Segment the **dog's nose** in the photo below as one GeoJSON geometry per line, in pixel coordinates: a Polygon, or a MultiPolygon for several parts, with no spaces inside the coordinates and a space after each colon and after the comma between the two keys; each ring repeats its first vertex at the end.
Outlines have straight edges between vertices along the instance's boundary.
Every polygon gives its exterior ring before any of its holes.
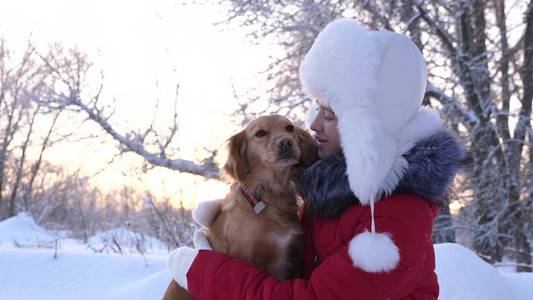
{"type": "Polygon", "coordinates": [[[288,151],[292,149],[293,142],[291,139],[285,138],[287,139],[282,139],[278,142],[278,146],[279,150],[283,152],[288,151]]]}

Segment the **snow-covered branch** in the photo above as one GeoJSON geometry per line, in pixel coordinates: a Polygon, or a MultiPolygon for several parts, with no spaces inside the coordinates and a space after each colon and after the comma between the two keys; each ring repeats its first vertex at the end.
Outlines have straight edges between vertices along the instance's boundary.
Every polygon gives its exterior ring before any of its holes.
{"type": "Polygon", "coordinates": [[[124,147],[129,151],[136,153],[152,164],[158,166],[163,167],[182,172],[190,173],[195,175],[199,175],[207,178],[220,179],[220,172],[212,156],[206,159],[200,164],[191,161],[180,159],[171,159],[167,157],[164,151],[157,153],[151,153],[141,144],[132,139],[118,133],[111,125],[106,118],[102,117],[97,110],[86,105],[75,96],[71,96],[71,97],[61,100],[68,105],[73,105],[79,108],[88,115],[88,117],[99,125],[104,130],[124,147]]]}
{"type": "MultiPolygon", "coordinates": [[[[211,179],[220,179],[220,170],[214,160],[217,151],[213,151],[211,156],[198,163],[188,160],[168,157],[167,153],[176,134],[177,128],[177,106],[174,107],[173,123],[170,127],[170,131],[166,137],[161,137],[154,128],[153,121],[148,128],[141,133],[130,133],[122,134],[118,132],[110,122],[111,114],[106,112],[99,104],[102,87],[101,85],[94,97],[85,100],[82,95],[85,77],[90,65],[84,55],[72,49],[67,56],[61,49],[50,52],[47,56],[40,55],[42,60],[61,85],[56,84],[49,87],[47,97],[43,98],[35,97],[34,101],[46,106],[54,108],[73,108],[87,115],[88,119],[96,123],[110,136],[119,143],[121,152],[132,152],[140,156],[152,165],[201,176],[211,179]],[[152,145],[159,151],[151,151],[147,149],[147,137],[150,133],[158,138],[152,145]]],[[[175,102],[177,102],[177,92],[175,102]]]]}

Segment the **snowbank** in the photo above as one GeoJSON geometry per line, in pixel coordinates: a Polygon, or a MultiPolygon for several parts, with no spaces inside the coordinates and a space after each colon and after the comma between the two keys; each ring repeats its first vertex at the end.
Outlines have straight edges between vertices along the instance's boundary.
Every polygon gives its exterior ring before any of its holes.
{"type": "Polygon", "coordinates": [[[55,238],[48,232],[44,229],[38,226],[30,215],[26,213],[21,213],[16,216],[0,222],[0,241],[1,245],[9,244],[10,245],[17,244],[24,245],[28,244],[37,245],[47,244],[53,242],[55,238]]]}
{"type": "Polygon", "coordinates": [[[513,293],[513,299],[529,299],[529,300],[533,299],[533,273],[502,273],[503,277],[504,277],[506,282],[511,289],[513,293]]]}
{"type": "Polygon", "coordinates": [[[461,245],[449,243],[435,245],[436,263],[436,272],[438,276],[440,288],[440,295],[439,299],[445,300],[450,299],[477,299],[492,300],[509,299],[512,292],[504,277],[492,266],[484,261],[471,251],[461,245]]]}
{"type": "Polygon", "coordinates": [[[435,245],[436,263],[436,272],[438,276],[440,288],[440,294],[439,299],[444,300],[460,299],[467,300],[475,300],[479,299],[488,300],[513,299],[520,300],[533,299],[533,273],[518,273],[500,272],[495,268],[481,259],[472,251],[458,244],[448,243],[435,245]]]}

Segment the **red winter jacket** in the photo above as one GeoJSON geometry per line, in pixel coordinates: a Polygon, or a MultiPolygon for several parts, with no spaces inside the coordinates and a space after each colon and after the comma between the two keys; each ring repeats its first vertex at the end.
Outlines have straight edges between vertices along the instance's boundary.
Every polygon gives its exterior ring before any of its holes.
{"type": "Polygon", "coordinates": [[[387,232],[399,250],[400,261],[393,271],[382,273],[368,273],[354,265],[348,251],[351,239],[362,232],[371,228],[370,206],[362,206],[352,192],[347,179],[347,172],[356,172],[360,170],[347,170],[343,155],[334,154],[324,158],[307,168],[298,181],[299,191],[306,200],[306,217],[303,222],[306,238],[305,266],[306,278],[278,282],[274,277],[243,261],[215,251],[200,251],[187,274],[189,292],[199,300],[206,299],[329,299],[436,299],[440,293],[435,271],[435,256],[431,237],[433,222],[446,196],[449,186],[457,172],[463,168],[468,159],[465,149],[453,134],[443,130],[420,141],[403,156],[408,163],[408,168],[391,196],[379,200],[375,205],[376,232],[387,232]]]}
{"type": "Polygon", "coordinates": [[[290,280],[279,282],[271,275],[246,262],[216,251],[200,251],[187,274],[189,292],[197,299],[280,299],[437,299],[439,291],[435,268],[434,250],[431,237],[433,221],[439,210],[437,206],[419,196],[406,193],[398,193],[376,202],[375,217],[378,232],[388,232],[399,249],[400,261],[395,270],[385,273],[368,273],[354,266],[347,250],[350,240],[356,235],[366,230],[370,230],[370,207],[357,204],[347,207],[338,218],[325,218],[305,219],[304,224],[306,235],[306,251],[305,255],[307,278],[290,280]]]}

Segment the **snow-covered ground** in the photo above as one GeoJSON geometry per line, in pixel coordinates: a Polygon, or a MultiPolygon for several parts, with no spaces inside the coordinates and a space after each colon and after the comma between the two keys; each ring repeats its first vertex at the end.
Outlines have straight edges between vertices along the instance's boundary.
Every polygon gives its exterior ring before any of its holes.
{"type": "MultiPolygon", "coordinates": [[[[152,237],[142,236],[122,228],[101,233],[89,239],[88,245],[76,240],[61,238],[65,233],[47,231],[35,224],[32,218],[25,213],[0,223],[0,300],[9,300],[114,299],[112,300],[160,299],[170,279],[166,269],[166,247],[162,242],[152,237]],[[145,255],[139,253],[139,243],[143,243],[145,255]],[[120,245],[123,254],[117,253],[116,243],[120,245]]],[[[440,244],[435,246],[437,259],[437,269],[441,291],[440,299],[484,299],[533,299],[533,274],[501,272],[483,261],[471,251],[457,244],[440,244]]]]}
{"type": "Polygon", "coordinates": [[[436,257],[436,272],[439,278],[440,292],[440,299],[483,299],[487,300],[492,299],[496,300],[501,299],[533,299],[533,273],[511,273],[507,271],[501,272],[481,259],[472,251],[458,244],[447,243],[435,245],[436,257]]]}
{"type": "Polygon", "coordinates": [[[100,233],[88,239],[87,243],[72,239],[65,239],[63,232],[48,231],[38,226],[28,214],[19,214],[19,216],[0,222],[0,300],[6,300],[91,299],[130,299],[160,299],[171,279],[166,269],[167,247],[162,241],[121,228],[100,233]]]}

